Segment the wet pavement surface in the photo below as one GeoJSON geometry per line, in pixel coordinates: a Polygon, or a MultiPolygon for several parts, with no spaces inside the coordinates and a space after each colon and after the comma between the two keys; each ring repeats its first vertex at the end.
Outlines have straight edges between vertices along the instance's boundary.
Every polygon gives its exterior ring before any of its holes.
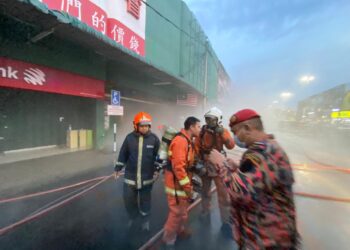
{"type": "MultiPolygon", "coordinates": [[[[151,222],[151,233],[144,233],[136,229],[131,231],[127,229],[127,220],[122,198],[122,178],[116,181],[112,178],[96,188],[66,205],[53,211],[42,217],[17,228],[3,236],[0,236],[0,249],[136,249],[161,229],[166,218],[167,208],[161,177],[154,186],[153,194],[151,222]]],[[[303,242],[303,249],[349,249],[350,239],[350,204],[344,203],[311,199],[296,196],[298,223],[303,242]]],[[[350,198],[350,175],[338,172],[321,170],[311,171],[305,171],[295,170],[296,183],[294,187],[294,191],[334,196],[350,198]]],[[[176,249],[238,249],[233,241],[223,238],[220,232],[220,221],[217,207],[216,197],[214,197],[214,207],[211,217],[211,223],[204,223],[199,220],[199,208],[192,210],[190,217],[190,226],[194,232],[193,237],[189,240],[177,243],[176,249]]],[[[87,170],[80,174],[75,174],[65,178],[63,176],[42,184],[34,183],[31,186],[14,191],[13,189],[1,192],[1,198],[30,193],[70,184],[98,176],[112,174],[111,160],[114,155],[104,155],[96,158],[98,163],[94,169],[87,170]],[[106,157],[106,161],[100,160],[106,157]]],[[[0,204],[0,227],[6,226],[28,215],[50,203],[74,194],[81,187],[48,195],[8,204],[0,204]]],[[[305,156],[304,148],[299,147],[298,140],[288,134],[277,137],[289,155],[293,164],[314,164],[305,156]]],[[[46,158],[20,163],[25,165],[38,164],[44,166],[55,161],[55,164],[64,163],[66,168],[77,163],[77,159],[72,154],[51,158],[46,158]]],[[[94,164],[92,158],[87,155],[79,158],[79,164],[94,164]]],[[[91,184],[82,187],[87,187],[91,184]]]]}

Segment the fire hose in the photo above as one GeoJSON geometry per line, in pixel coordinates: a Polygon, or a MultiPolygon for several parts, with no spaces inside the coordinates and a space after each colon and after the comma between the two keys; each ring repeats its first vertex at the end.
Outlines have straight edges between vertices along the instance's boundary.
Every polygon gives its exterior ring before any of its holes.
{"type": "Polygon", "coordinates": [[[81,182],[66,186],[58,188],[52,189],[45,191],[29,194],[17,197],[12,198],[0,199],[0,204],[1,204],[18,201],[26,199],[40,196],[57,192],[69,189],[87,184],[95,181],[104,179],[107,176],[100,176],[102,177],[97,177],[92,179],[83,181],[81,182]]]}
{"type": "MultiPolygon", "coordinates": [[[[108,176],[94,178],[94,180],[99,180],[97,183],[64,200],[58,203],[40,211],[32,215],[28,216],[23,219],[16,222],[10,225],[0,229],[0,236],[1,236],[18,227],[31,221],[47,214],[53,210],[59,207],[61,207],[74,200],[95,188],[105,182],[113,176],[114,175],[110,175],[108,176]]],[[[90,182],[93,180],[89,180],[90,182]]],[[[87,183],[86,181],[83,183],[87,183]]],[[[46,192],[41,192],[44,193],[46,192]]]]}
{"type": "MultiPolygon", "coordinates": [[[[308,171],[311,170],[329,170],[336,171],[348,174],[350,174],[350,170],[349,168],[334,166],[325,164],[312,159],[311,158],[307,156],[310,159],[316,163],[317,164],[291,164],[292,168],[296,170],[308,171]]],[[[239,157],[240,156],[228,152],[237,162],[239,157]]]]}
{"type": "Polygon", "coordinates": [[[327,166],[319,164],[314,165],[308,164],[292,164],[293,169],[300,170],[329,170],[341,172],[348,174],[350,174],[350,169],[348,168],[344,168],[333,166],[327,166]]]}
{"type": "MultiPolygon", "coordinates": [[[[301,192],[294,192],[295,195],[298,196],[309,198],[316,199],[331,201],[341,202],[350,203],[350,198],[342,198],[327,196],[312,194],[305,193],[301,192]]],[[[161,237],[164,232],[164,229],[162,229],[150,239],[142,246],[137,250],[146,250],[152,247],[161,237]]],[[[188,213],[189,212],[198,205],[201,201],[201,199],[197,199],[188,209],[188,213]]],[[[213,189],[212,187],[211,193],[215,192],[216,190],[215,186],[213,189]]]]}
{"type": "MultiPolygon", "coordinates": [[[[110,175],[108,176],[104,176],[98,177],[67,186],[49,190],[35,193],[12,198],[8,198],[0,200],[0,204],[19,201],[25,199],[44,195],[80,186],[90,183],[94,181],[98,181],[97,183],[62,201],[49,207],[40,210],[36,213],[32,213],[32,214],[17,222],[5,227],[0,229],[0,236],[1,236],[14,229],[33,220],[41,217],[53,210],[66,204],[81,196],[95,188],[109,179],[114,175],[110,175]]],[[[308,198],[324,200],[330,201],[350,203],[350,198],[343,198],[313,194],[306,193],[300,192],[295,192],[295,195],[308,198]]],[[[162,234],[164,230],[161,230],[144,245],[139,249],[145,249],[156,242],[162,234]]],[[[188,209],[189,212],[200,203],[201,199],[197,199],[188,209]]],[[[296,167],[305,166],[304,164],[295,164],[296,167]]],[[[216,190],[214,187],[210,192],[215,192],[216,190]]],[[[300,170],[306,170],[309,168],[300,168],[300,170]]],[[[332,167],[325,167],[325,169],[332,169],[332,167]]]]}
{"type": "MultiPolygon", "coordinates": [[[[162,229],[150,239],[142,246],[137,250],[146,250],[148,249],[156,243],[161,237],[164,231],[164,229],[162,229]]],[[[193,209],[200,204],[201,200],[201,198],[198,199],[188,207],[187,211],[189,212],[193,209]]],[[[213,187],[210,192],[210,193],[214,193],[216,191],[216,187],[213,187]]]]}

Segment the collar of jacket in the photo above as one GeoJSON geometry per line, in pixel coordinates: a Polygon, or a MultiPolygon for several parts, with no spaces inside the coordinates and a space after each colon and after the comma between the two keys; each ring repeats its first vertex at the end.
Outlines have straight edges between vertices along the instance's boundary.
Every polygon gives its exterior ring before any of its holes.
{"type": "Polygon", "coordinates": [[[189,134],[185,129],[181,129],[181,131],[180,132],[184,135],[191,141],[192,141],[192,139],[189,134]]]}
{"type": "MultiPolygon", "coordinates": [[[[136,137],[140,137],[142,135],[138,132],[134,131],[133,133],[136,137]]],[[[143,135],[143,137],[148,137],[151,133],[151,132],[150,130],[147,134],[143,135]]]]}

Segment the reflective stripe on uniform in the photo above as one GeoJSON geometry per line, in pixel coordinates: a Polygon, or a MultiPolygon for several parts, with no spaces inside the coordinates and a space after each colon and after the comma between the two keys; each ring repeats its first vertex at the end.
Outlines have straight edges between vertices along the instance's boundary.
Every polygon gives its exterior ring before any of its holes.
{"type": "Polygon", "coordinates": [[[177,190],[167,187],[165,187],[165,191],[166,193],[174,196],[176,195],[180,197],[187,197],[187,194],[183,191],[177,190]]]}
{"type": "Polygon", "coordinates": [[[124,179],[124,182],[127,184],[135,186],[136,184],[136,182],[132,180],[126,179],[124,179]]]}
{"type": "Polygon", "coordinates": [[[115,164],[115,165],[123,167],[126,165],[122,162],[117,161],[115,164]]]}
{"type": "Polygon", "coordinates": [[[155,180],[153,179],[149,180],[147,180],[143,181],[143,185],[148,185],[153,184],[155,180]]]}
{"type": "Polygon", "coordinates": [[[187,175],[184,179],[180,180],[179,179],[179,183],[182,187],[183,186],[190,183],[190,181],[187,175]]]}
{"type": "Polygon", "coordinates": [[[137,171],[137,187],[139,190],[142,186],[141,179],[141,169],[142,163],[143,147],[143,143],[144,139],[143,136],[140,136],[139,139],[138,150],[138,154],[137,171]]]}

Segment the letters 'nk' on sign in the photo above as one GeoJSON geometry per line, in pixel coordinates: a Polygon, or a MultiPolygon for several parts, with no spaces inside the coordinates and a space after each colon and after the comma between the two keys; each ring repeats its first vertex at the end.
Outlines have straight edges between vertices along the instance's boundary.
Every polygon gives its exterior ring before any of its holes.
{"type": "Polygon", "coordinates": [[[120,106],[120,97],[121,99],[120,91],[112,90],[111,93],[111,105],[120,106]]]}

